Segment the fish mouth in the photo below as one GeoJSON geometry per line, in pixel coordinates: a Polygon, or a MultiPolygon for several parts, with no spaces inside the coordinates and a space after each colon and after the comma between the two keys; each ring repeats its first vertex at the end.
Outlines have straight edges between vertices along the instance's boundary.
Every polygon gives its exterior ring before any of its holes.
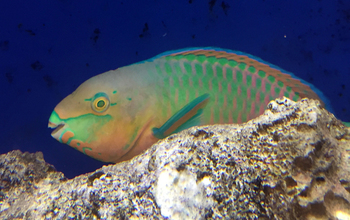
{"type": "Polygon", "coordinates": [[[52,137],[53,136],[62,129],[65,125],[64,123],[56,124],[55,124],[51,122],[49,122],[48,127],[54,129],[51,133],[52,137]]]}
{"type": "Polygon", "coordinates": [[[68,124],[63,121],[59,116],[55,110],[54,110],[51,115],[49,119],[48,126],[49,128],[54,129],[51,134],[52,137],[59,141],[60,141],[61,136],[65,133],[65,131],[68,126],[68,124]]]}
{"type": "Polygon", "coordinates": [[[58,124],[54,123],[49,121],[48,126],[49,128],[54,129],[51,133],[51,136],[57,140],[61,140],[60,139],[63,133],[65,133],[65,129],[67,126],[67,124],[63,122],[62,122],[58,124]]]}

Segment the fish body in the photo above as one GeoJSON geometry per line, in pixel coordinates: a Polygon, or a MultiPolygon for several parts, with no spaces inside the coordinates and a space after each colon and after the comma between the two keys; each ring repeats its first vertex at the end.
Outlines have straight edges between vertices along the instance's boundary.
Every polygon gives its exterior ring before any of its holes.
{"type": "Polygon", "coordinates": [[[249,54],[218,48],[190,48],[182,50],[166,52],[148,60],[106,72],[91,78],[84,82],[71,94],[64,99],[56,106],[49,119],[49,128],[56,128],[51,135],[60,142],[67,144],[96,159],[107,162],[118,162],[127,160],[147,149],[158,140],[190,127],[198,125],[243,123],[264,113],[265,108],[270,101],[283,96],[297,101],[305,97],[319,100],[329,108],[329,102],[316,87],[296,77],[292,74],[249,54]]]}

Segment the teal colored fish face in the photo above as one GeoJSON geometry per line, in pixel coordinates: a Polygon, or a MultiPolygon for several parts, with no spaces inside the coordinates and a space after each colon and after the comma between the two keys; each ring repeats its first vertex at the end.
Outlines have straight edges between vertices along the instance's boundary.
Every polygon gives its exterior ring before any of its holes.
{"type": "Polygon", "coordinates": [[[92,113],[84,114],[80,116],[64,119],[60,118],[58,114],[59,110],[58,110],[54,110],[49,119],[50,126],[53,128],[57,128],[51,133],[53,137],[60,142],[67,144],[77,149],[81,148],[81,152],[87,153],[86,150],[91,151],[92,149],[89,145],[99,140],[97,135],[101,129],[109,123],[112,119],[111,115],[96,115],[92,113]]]}
{"type": "Polygon", "coordinates": [[[106,138],[102,131],[109,127],[111,127],[113,118],[110,113],[114,103],[111,103],[110,98],[113,94],[113,92],[106,91],[102,92],[93,88],[88,92],[84,88],[88,83],[78,88],[75,92],[67,97],[58,104],[52,113],[49,119],[49,127],[55,128],[51,135],[57,140],[62,143],[65,143],[82,152],[97,159],[104,160],[100,159],[103,155],[103,151],[96,151],[96,146],[101,144],[101,138],[106,138]]]}
{"type": "MultiPolygon", "coordinates": [[[[141,133],[143,127],[139,125],[139,129],[134,129],[137,123],[133,123],[134,118],[130,118],[130,114],[134,114],[132,110],[127,110],[138,105],[132,105],[132,98],[125,95],[119,95],[112,81],[113,81],[109,74],[104,75],[100,75],[85,82],[75,91],[64,99],[56,106],[49,119],[49,128],[55,128],[51,135],[60,142],[67,144],[89,156],[102,161],[109,162],[113,162],[117,161],[131,149],[126,146],[132,146],[141,133]],[[106,82],[103,87],[93,83],[96,80],[106,82]]],[[[118,86],[122,90],[123,86],[118,86]]]]}

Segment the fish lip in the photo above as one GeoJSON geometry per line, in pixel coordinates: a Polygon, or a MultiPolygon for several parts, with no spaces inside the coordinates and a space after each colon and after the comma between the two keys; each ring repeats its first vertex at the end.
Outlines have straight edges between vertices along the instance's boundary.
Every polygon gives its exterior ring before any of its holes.
{"type": "Polygon", "coordinates": [[[53,123],[49,121],[48,126],[50,128],[55,129],[51,132],[51,136],[56,137],[56,136],[60,136],[60,135],[64,129],[63,129],[66,125],[66,124],[62,122],[58,124],[53,123]]]}

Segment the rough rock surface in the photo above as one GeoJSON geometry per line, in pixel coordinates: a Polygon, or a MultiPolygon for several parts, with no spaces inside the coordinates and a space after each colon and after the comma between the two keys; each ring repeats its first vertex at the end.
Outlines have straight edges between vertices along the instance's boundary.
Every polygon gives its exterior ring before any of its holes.
{"type": "Polygon", "coordinates": [[[317,101],[304,99],[299,102],[294,102],[287,99],[278,99],[271,102],[263,115],[242,125],[223,125],[196,127],[171,136],[157,143],[143,154],[129,161],[114,165],[105,166],[94,172],[68,180],[61,173],[54,171],[53,167],[45,163],[40,153],[31,154],[14,151],[0,157],[0,219],[22,218],[27,219],[206,219],[347,219],[350,215],[350,129],[346,127],[330,113],[320,107],[317,101]]]}

